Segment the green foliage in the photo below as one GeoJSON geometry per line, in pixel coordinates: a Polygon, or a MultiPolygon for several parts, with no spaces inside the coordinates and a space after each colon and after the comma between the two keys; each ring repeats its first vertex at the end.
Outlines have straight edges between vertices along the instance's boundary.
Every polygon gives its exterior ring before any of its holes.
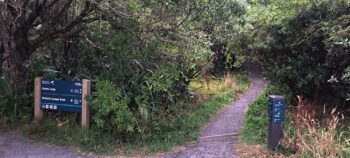
{"type": "Polygon", "coordinates": [[[267,139],[267,135],[268,129],[267,131],[268,123],[268,114],[267,110],[268,106],[268,102],[269,90],[265,90],[265,92],[258,97],[256,101],[249,105],[249,108],[245,115],[244,124],[242,131],[240,133],[240,139],[247,143],[262,143],[260,144],[266,143],[267,139]]]}
{"type": "Polygon", "coordinates": [[[13,107],[11,107],[11,103],[13,103],[13,98],[14,98],[12,94],[13,94],[10,84],[8,83],[4,77],[0,79],[0,114],[2,118],[0,119],[8,120],[8,116],[9,114],[13,114],[13,107]]]}
{"type": "MultiPolygon", "coordinates": [[[[157,107],[163,110],[167,110],[168,106],[175,105],[176,102],[179,97],[184,97],[179,93],[182,93],[175,88],[184,88],[183,85],[178,85],[176,84],[181,84],[179,81],[180,72],[179,71],[176,67],[172,66],[161,65],[161,67],[155,72],[151,75],[150,76],[146,76],[145,79],[144,84],[142,88],[142,95],[137,98],[137,102],[141,103],[140,106],[145,106],[145,100],[148,104],[152,104],[153,107],[157,107]]],[[[157,109],[152,109],[155,110],[157,109]]]]}
{"type": "Polygon", "coordinates": [[[82,129],[80,123],[79,124],[80,118],[75,114],[62,114],[48,113],[44,113],[44,119],[42,120],[40,128],[38,128],[29,123],[22,125],[19,132],[21,132],[27,137],[39,142],[50,143],[63,146],[74,146],[79,147],[83,151],[100,153],[107,154],[116,154],[113,148],[113,144],[119,143],[118,139],[114,137],[108,133],[103,133],[100,129],[96,129],[92,126],[90,130],[82,129]]]}
{"type": "MultiPolygon", "coordinates": [[[[348,84],[350,84],[350,67],[348,67],[344,72],[344,73],[341,78],[342,81],[348,84]]],[[[346,97],[346,101],[350,101],[350,92],[348,92],[346,97]]]]}
{"type": "MultiPolygon", "coordinates": [[[[235,79],[238,84],[236,90],[230,89],[217,93],[211,94],[209,98],[198,103],[192,102],[176,106],[182,107],[173,112],[164,112],[142,111],[141,109],[149,109],[148,106],[142,108],[138,111],[134,111],[129,108],[125,108],[130,100],[126,97],[124,93],[112,83],[108,81],[100,79],[96,81],[96,92],[88,97],[92,118],[92,123],[89,130],[85,130],[80,127],[80,115],[75,113],[65,113],[45,112],[39,129],[29,123],[23,125],[21,129],[27,136],[38,141],[47,142],[60,145],[80,147],[84,151],[91,151],[104,154],[114,154],[120,150],[124,152],[119,154],[131,154],[135,152],[138,154],[150,153],[162,151],[166,151],[175,146],[180,145],[188,141],[196,140],[200,135],[201,128],[207,124],[222,108],[230,104],[236,97],[240,93],[249,88],[249,81],[247,75],[243,73],[235,73],[235,79]],[[126,124],[134,125],[134,131],[128,133],[126,124]],[[118,117],[126,123],[116,124],[113,121],[118,117]],[[124,114],[119,114],[111,108],[122,109],[124,114]],[[101,119],[107,122],[99,123],[97,119],[101,119]],[[122,124],[120,131],[116,129],[122,124]],[[147,117],[140,115],[149,115],[147,117]],[[122,145],[122,149],[118,148],[122,145]],[[99,118],[95,119],[97,115],[99,118]],[[108,104],[113,106],[107,106],[108,104]]],[[[221,77],[213,79],[212,88],[215,85],[223,85],[224,81],[221,77]]]]}
{"type": "MultiPolygon", "coordinates": [[[[268,96],[271,94],[275,94],[279,93],[287,96],[287,104],[290,99],[290,93],[286,93],[283,88],[271,86],[262,93],[256,101],[251,104],[245,116],[243,129],[240,133],[240,137],[241,143],[248,145],[247,147],[259,144],[261,153],[265,157],[331,157],[335,155],[342,157],[347,157],[349,154],[349,130],[347,126],[339,121],[341,120],[340,115],[329,111],[325,107],[323,113],[328,115],[321,118],[314,118],[310,124],[308,116],[302,116],[300,127],[301,134],[298,139],[300,144],[299,148],[299,152],[295,152],[295,131],[296,133],[295,124],[295,113],[292,112],[296,110],[291,106],[287,106],[285,114],[285,121],[283,125],[284,135],[281,142],[281,147],[276,150],[270,150],[266,148],[268,133],[268,96]]],[[[257,153],[248,153],[252,156],[257,156],[257,153]]]]}
{"type": "Polygon", "coordinates": [[[183,111],[176,115],[169,116],[165,122],[160,122],[151,132],[145,139],[145,141],[149,148],[149,152],[166,151],[175,146],[180,145],[188,141],[195,140],[200,136],[201,127],[210,121],[220,109],[232,102],[235,98],[232,92],[227,92],[216,96],[209,99],[197,106],[199,107],[191,110],[183,111]]]}
{"type": "MultiPolygon", "coordinates": [[[[236,90],[230,89],[212,94],[206,99],[198,103],[192,103],[192,105],[187,105],[187,108],[177,109],[179,110],[175,113],[166,114],[169,116],[163,117],[158,118],[160,119],[154,120],[158,123],[155,126],[144,138],[145,145],[149,147],[149,152],[165,151],[177,145],[181,145],[187,141],[196,140],[200,135],[201,128],[205,125],[224,107],[228,105],[235,100],[236,96],[240,93],[248,89],[249,81],[248,83],[247,75],[239,73],[235,73],[235,77],[238,84],[236,90]]],[[[216,89],[220,89],[224,83],[224,79],[219,77],[210,81],[211,87],[215,90],[216,89]]]]}
{"type": "Polygon", "coordinates": [[[266,77],[275,84],[286,85],[291,89],[293,93],[303,95],[309,99],[318,99],[314,97],[323,92],[328,92],[335,96],[345,99],[345,95],[348,87],[346,80],[341,80],[342,76],[346,74],[346,70],[349,66],[349,42],[347,42],[349,38],[349,2],[343,0],[331,1],[287,0],[289,1],[276,0],[263,5],[253,0],[247,15],[247,24],[244,28],[245,30],[241,32],[242,37],[237,40],[243,40],[250,44],[240,44],[239,41],[233,41],[234,45],[239,47],[234,49],[240,54],[249,54],[260,63],[266,77]],[[339,82],[328,82],[329,80],[334,81],[335,78],[339,82]]]}
{"type": "Polygon", "coordinates": [[[24,98],[11,88],[11,85],[10,85],[8,80],[4,76],[0,78],[0,120],[5,122],[12,123],[17,122],[16,120],[28,121],[31,114],[27,112],[32,108],[28,107],[22,107],[21,109],[21,105],[26,104],[30,101],[30,99],[24,98]]]}
{"type": "Polygon", "coordinates": [[[123,95],[122,91],[114,86],[111,82],[102,80],[97,80],[96,87],[96,93],[94,93],[92,98],[89,104],[92,109],[92,118],[93,122],[97,129],[105,130],[113,133],[115,129],[117,133],[118,132],[134,132],[136,124],[136,118],[130,110],[127,103],[131,102],[127,96],[123,95]]]}
{"type": "MultiPolygon", "coordinates": [[[[242,130],[240,133],[240,141],[241,139],[244,143],[251,144],[265,144],[267,143],[268,131],[268,111],[269,99],[269,95],[275,94],[284,95],[287,99],[287,103],[289,99],[290,101],[290,94],[284,89],[280,87],[272,86],[271,86],[263,92],[257,99],[256,101],[249,105],[249,108],[245,115],[244,121],[244,125],[242,130]]],[[[289,105],[286,105],[285,119],[284,128],[287,131],[291,131],[291,133],[293,129],[291,128],[292,122],[293,117],[288,108],[289,105]]]]}
{"type": "Polygon", "coordinates": [[[98,6],[97,14],[101,14],[100,20],[90,23],[78,38],[72,38],[68,40],[59,40],[48,43],[45,47],[40,47],[32,57],[31,72],[33,77],[38,75],[54,79],[78,79],[87,78],[93,80],[92,91],[90,101],[92,112],[91,116],[93,120],[90,125],[96,129],[118,135],[141,133],[141,137],[145,137],[147,133],[155,128],[159,128],[159,121],[164,120],[173,115],[177,115],[187,109],[192,97],[189,86],[190,80],[201,74],[206,73],[214,55],[210,47],[214,40],[221,41],[228,37],[232,37],[231,28],[242,23],[244,8],[240,3],[232,0],[218,1],[182,1],[176,2],[171,0],[161,1],[143,1],[135,0],[127,3],[118,1],[102,1],[98,6]]]}
{"type": "MultiPolygon", "coordinates": [[[[78,142],[87,148],[94,150],[101,150],[95,145],[101,143],[98,137],[105,134],[121,141],[150,141],[155,133],[160,134],[156,141],[172,143],[173,136],[177,135],[174,129],[179,129],[185,133],[177,143],[187,140],[186,135],[198,135],[199,126],[208,120],[208,115],[212,116],[220,107],[224,106],[223,102],[207,104],[203,111],[193,115],[187,112],[192,110],[193,94],[189,85],[191,80],[210,71],[212,61],[215,55],[211,47],[214,43],[224,43],[235,36],[233,29],[244,22],[245,9],[242,3],[234,0],[212,1],[203,0],[195,1],[176,1],[170,0],[158,1],[152,0],[146,1],[142,0],[116,1],[96,1],[90,9],[89,3],[67,3],[68,10],[63,10],[67,16],[66,21],[62,22],[63,26],[81,12],[86,14],[81,15],[82,25],[78,25],[72,29],[58,26],[59,24],[53,23],[54,26],[45,25],[53,19],[38,21],[46,23],[30,29],[28,33],[31,37],[36,38],[47,32],[49,37],[42,44],[33,46],[33,53],[29,62],[30,74],[27,91],[29,97],[33,99],[33,78],[39,76],[49,79],[73,79],[77,80],[89,79],[93,82],[89,102],[91,109],[91,130],[83,134],[83,140],[78,142]],[[85,6],[89,6],[88,10],[81,10],[85,6]],[[61,31],[70,33],[61,35],[61,31]],[[185,117],[191,117],[186,120],[181,120],[185,117]],[[194,129],[198,134],[192,134],[194,129]],[[204,118],[197,117],[202,114],[204,118]],[[218,106],[216,109],[210,106],[218,106]]],[[[65,141],[72,142],[77,139],[67,140],[71,137],[79,137],[68,131],[69,127],[60,128],[55,126],[55,120],[47,121],[47,131],[54,131],[57,127],[60,136],[65,136],[65,141]]],[[[29,107],[25,112],[33,112],[32,99],[20,107],[29,107]]],[[[4,99],[3,107],[8,109],[10,102],[4,99]]],[[[62,117],[50,113],[50,117],[58,118],[62,117]]],[[[69,118],[76,115],[64,113],[69,118]]],[[[77,119],[72,119],[71,124],[77,123],[77,119]]],[[[244,87],[248,86],[243,76],[244,87]]],[[[53,16],[56,10],[50,10],[53,16]]],[[[226,96],[221,100],[230,100],[226,96]]],[[[1,97],[6,95],[1,93],[1,97]]]]}

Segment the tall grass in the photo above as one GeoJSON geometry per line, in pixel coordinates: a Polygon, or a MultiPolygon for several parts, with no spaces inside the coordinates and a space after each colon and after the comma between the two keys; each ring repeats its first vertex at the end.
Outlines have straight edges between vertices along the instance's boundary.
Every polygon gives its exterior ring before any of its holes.
{"type": "Polygon", "coordinates": [[[229,73],[228,73],[224,76],[223,81],[223,89],[226,91],[231,90],[236,92],[238,89],[236,78],[233,74],[229,73]]]}
{"type": "Polygon", "coordinates": [[[300,133],[296,139],[297,131],[296,133],[294,118],[295,118],[292,107],[289,106],[286,112],[286,120],[284,126],[284,137],[280,143],[281,148],[276,151],[269,151],[266,146],[267,141],[268,119],[267,115],[268,101],[268,96],[274,91],[273,88],[268,88],[263,94],[259,96],[257,100],[250,105],[245,117],[245,121],[244,126],[240,134],[240,143],[237,150],[240,157],[310,157],[321,158],[350,157],[350,128],[342,125],[341,123],[343,116],[334,109],[330,110],[325,109],[321,111],[322,117],[318,119],[310,118],[310,115],[305,114],[301,117],[300,126],[300,133]],[[296,153],[296,146],[299,149],[296,153]]]}
{"type": "Polygon", "coordinates": [[[338,112],[336,112],[336,109],[332,109],[329,113],[324,110],[324,118],[320,119],[316,119],[312,118],[308,115],[304,115],[301,120],[300,129],[301,127],[300,133],[296,142],[294,141],[295,137],[288,133],[286,134],[282,143],[285,147],[291,147],[296,144],[298,149],[296,155],[303,157],[312,157],[321,158],[328,157],[332,158],[341,157],[350,157],[350,138],[344,136],[345,132],[350,129],[342,126],[339,122],[345,117],[338,112]]]}
{"type": "Polygon", "coordinates": [[[249,105],[249,109],[246,113],[244,121],[244,125],[241,131],[239,136],[240,140],[246,143],[251,144],[266,144],[268,127],[268,115],[267,111],[268,103],[268,98],[269,90],[265,90],[257,99],[256,101],[249,105]]]}
{"type": "Polygon", "coordinates": [[[196,102],[201,102],[212,96],[228,92],[234,93],[236,94],[244,92],[249,86],[249,80],[247,76],[247,75],[240,73],[227,73],[222,77],[217,77],[213,76],[207,77],[207,79],[206,80],[202,79],[198,79],[194,80],[190,83],[190,86],[194,93],[196,97],[196,102]]]}

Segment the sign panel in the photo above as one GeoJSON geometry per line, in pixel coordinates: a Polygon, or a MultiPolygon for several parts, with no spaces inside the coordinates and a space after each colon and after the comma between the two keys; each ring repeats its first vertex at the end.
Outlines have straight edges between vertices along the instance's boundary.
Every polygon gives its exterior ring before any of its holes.
{"type": "Polygon", "coordinates": [[[40,105],[41,109],[50,110],[66,111],[75,112],[81,112],[82,110],[82,81],[60,80],[41,80],[41,92],[40,105]]]}
{"type": "Polygon", "coordinates": [[[283,123],[284,121],[285,102],[285,98],[282,96],[271,95],[269,99],[269,122],[278,123],[283,123]]]}
{"type": "Polygon", "coordinates": [[[284,119],[285,103],[285,99],[283,96],[275,95],[270,95],[269,100],[269,105],[268,109],[269,117],[268,138],[268,145],[267,143],[268,148],[273,149],[274,149],[277,147],[278,147],[280,141],[283,137],[283,125],[284,119]]]}
{"type": "Polygon", "coordinates": [[[273,114],[273,101],[270,97],[269,101],[268,110],[268,121],[271,122],[272,122],[273,116],[272,118],[273,114]]]}
{"type": "Polygon", "coordinates": [[[284,121],[284,100],[277,100],[274,102],[273,119],[273,123],[283,123],[284,121]]]}

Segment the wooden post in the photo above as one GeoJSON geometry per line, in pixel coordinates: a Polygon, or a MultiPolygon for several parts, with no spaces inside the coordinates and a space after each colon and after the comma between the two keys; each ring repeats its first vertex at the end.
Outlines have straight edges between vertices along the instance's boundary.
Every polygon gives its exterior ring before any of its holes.
{"type": "Polygon", "coordinates": [[[42,77],[38,77],[36,78],[35,79],[35,83],[34,92],[35,96],[34,105],[34,122],[36,125],[40,125],[39,124],[41,120],[43,115],[43,111],[41,109],[41,102],[40,104],[41,98],[41,83],[42,77]]]}
{"type": "Polygon", "coordinates": [[[89,109],[87,103],[86,97],[90,92],[90,82],[91,84],[90,80],[88,80],[84,79],[83,81],[82,98],[82,108],[81,119],[81,123],[83,128],[87,128],[88,130],[89,126],[89,109]]]}

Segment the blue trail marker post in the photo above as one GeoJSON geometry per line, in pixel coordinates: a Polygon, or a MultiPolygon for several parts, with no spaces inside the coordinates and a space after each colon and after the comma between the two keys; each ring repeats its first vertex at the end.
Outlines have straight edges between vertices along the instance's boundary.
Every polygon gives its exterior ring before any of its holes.
{"type": "Polygon", "coordinates": [[[35,116],[35,123],[38,125],[42,117],[43,110],[60,111],[76,112],[81,113],[82,119],[82,126],[88,128],[89,123],[89,119],[88,108],[85,97],[89,93],[90,87],[90,81],[88,80],[79,81],[65,80],[44,80],[39,77],[35,79],[35,112],[34,110],[35,116]]]}
{"type": "Polygon", "coordinates": [[[280,141],[283,137],[283,125],[284,121],[285,103],[285,99],[283,96],[275,95],[270,95],[269,98],[269,104],[268,111],[269,117],[268,140],[268,148],[270,149],[274,149],[278,147],[280,141]]]}

